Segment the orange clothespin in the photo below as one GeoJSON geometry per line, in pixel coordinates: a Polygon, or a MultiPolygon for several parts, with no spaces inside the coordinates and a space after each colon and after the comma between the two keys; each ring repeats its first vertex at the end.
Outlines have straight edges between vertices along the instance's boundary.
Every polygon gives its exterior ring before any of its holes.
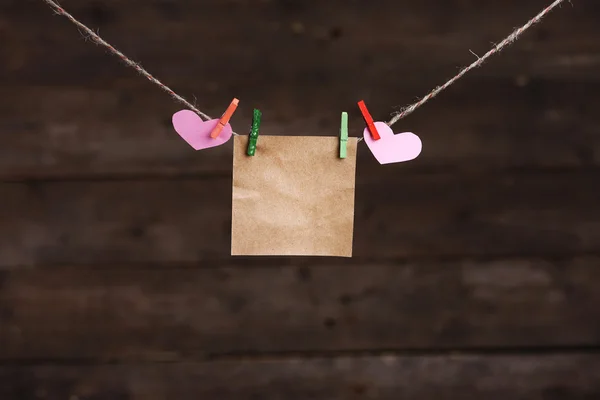
{"type": "Polygon", "coordinates": [[[233,100],[222,116],[213,130],[211,131],[210,136],[211,138],[215,139],[218,137],[222,130],[229,121],[236,109],[238,105],[239,101],[236,97],[233,100]]]}
{"type": "Polygon", "coordinates": [[[380,136],[374,123],[373,119],[368,110],[363,100],[362,100],[358,102],[358,105],[369,130],[373,138],[373,140],[379,140],[380,136]]]}

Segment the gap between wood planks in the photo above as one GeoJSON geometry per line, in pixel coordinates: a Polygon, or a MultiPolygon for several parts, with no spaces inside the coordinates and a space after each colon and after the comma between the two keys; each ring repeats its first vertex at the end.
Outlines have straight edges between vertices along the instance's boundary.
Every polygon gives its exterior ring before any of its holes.
{"type": "Polygon", "coordinates": [[[470,347],[450,349],[444,348],[393,349],[371,350],[347,350],[327,352],[323,351],[282,352],[244,352],[208,354],[207,360],[214,361],[228,360],[237,361],[277,360],[282,359],[306,359],[346,357],[350,358],[373,357],[423,357],[458,356],[471,356],[475,355],[484,356],[499,355],[512,356],[516,355],[525,356],[552,355],[572,355],[583,354],[587,355],[594,354],[600,355],[600,343],[596,345],[558,346],[542,346],[538,347],[530,346],[502,347],[470,347]]]}
{"type": "Polygon", "coordinates": [[[379,258],[356,256],[350,258],[299,256],[252,256],[230,257],[226,255],[222,257],[209,258],[192,262],[119,262],[103,264],[90,264],[80,263],[74,264],[52,263],[40,265],[16,265],[6,268],[0,268],[0,275],[11,273],[20,273],[22,267],[24,273],[36,270],[62,272],[87,270],[100,272],[111,271],[135,271],[139,272],[148,271],[167,270],[171,272],[196,270],[207,271],[217,271],[224,268],[235,270],[282,269],[305,269],[342,266],[358,266],[366,264],[379,265],[398,264],[398,267],[412,264],[431,263],[451,263],[470,262],[474,263],[505,262],[529,260],[538,260],[543,262],[556,263],[577,259],[594,258],[600,258],[600,252],[584,252],[570,253],[566,252],[562,254],[533,255],[523,254],[489,255],[491,256],[467,254],[459,255],[417,255],[409,257],[387,257],[379,258]]]}
{"type": "MultiPolygon", "coordinates": [[[[137,173],[115,173],[84,175],[67,175],[56,174],[29,176],[16,174],[12,177],[3,175],[0,170],[0,184],[5,183],[63,183],[113,182],[130,181],[140,182],[181,181],[208,181],[231,180],[231,170],[208,173],[198,172],[154,172],[141,174],[137,173]]],[[[473,166],[473,168],[459,167],[425,166],[427,167],[410,166],[402,173],[414,176],[429,176],[433,175],[446,176],[476,177],[484,175],[493,177],[519,175],[523,174],[544,176],[558,174],[571,174],[600,172],[600,165],[596,166],[585,166],[535,167],[531,166],[521,167],[501,167],[493,166],[485,167],[473,166]]],[[[360,166],[357,166],[357,172],[356,185],[365,184],[373,182],[373,176],[365,177],[360,177],[360,166]]],[[[382,166],[383,176],[390,176],[391,171],[385,171],[382,166]]],[[[398,170],[393,172],[400,173],[398,170]]]]}
{"type": "Polygon", "coordinates": [[[70,359],[56,358],[0,359],[0,366],[42,366],[46,365],[59,366],[127,365],[172,364],[184,364],[222,362],[251,362],[297,360],[321,360],[341,358],[351,359],[380,358],[446,358],[466,356],[479,356],[483,357],[494,356],[550,357],[555,356],[600,356],[600,343],[596,345],[558,346],[543,346],[489,347],[470,347],[449,349],[441,348],[362,350],[358,349],[331,351],[301,351],[214,353],[207,352],[204,357],[194,357],[176,360],[150,359],[139,359],[110,360],[91,358],[74,358],[70,359]]]}

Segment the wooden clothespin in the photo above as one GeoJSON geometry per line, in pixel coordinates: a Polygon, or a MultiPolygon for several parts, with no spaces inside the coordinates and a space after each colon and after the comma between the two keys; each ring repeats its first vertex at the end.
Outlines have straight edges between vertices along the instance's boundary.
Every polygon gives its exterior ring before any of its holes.
{"type": "Polygon", "coordinates": [[[358,105],[369,130],[373,138],[373,140],[379,140],[380,136],[374,123],[373,119],[368,110],[363,100],[362,100],[358,102],[358,105]]]}
{"type": "Polygon", "coordinates": [[[225,112],[219,120],[217,124],[210,134],[211,138],[215,139],[218,137],[222,130],[229,121],[238,106],[239,100],[235,97],[225,112]]]}
{"type": "Polygon", "coordinates": [[[347,153],[348,131],[348,112],[342,112],[341,117],[340,140],[340,158],[343,159],[347,157],[347,153]]]}
{"type": "Polygon", "coordinates": [[[259,135],[259,130],[261,119],[261,113],[258,109],[254,109],[251,130],[249,137],[247,152],[247,156],[254,156],[256,151],[258,135],[259,135]]]}

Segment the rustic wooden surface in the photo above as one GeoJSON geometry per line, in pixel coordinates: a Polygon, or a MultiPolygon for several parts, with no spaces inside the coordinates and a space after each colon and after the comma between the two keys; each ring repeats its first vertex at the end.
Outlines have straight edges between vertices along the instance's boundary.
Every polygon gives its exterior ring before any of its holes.
{"type": "Polygon", "coordinates": [[[128,269],[119,265],[101,269],[56,267],[51,270],[3,272],[0,305],[5,320],[0,330],[0,359],[27,360],[61,358],[67,360],[151,360],[177,361],[234,354],[275,354],[285,352],[379,351],[383,349],[450,349],[525,347],[593,347],[600,333],[600,320],[593,318],[600,296],[596,283],[600,278],[600,269],[588,267],[599,264],[599,258],[543,260],[535,259],[509,259],[502,261],[481,261],[398,263],[347,262],[327,263],[242,263],[214,268],[181,267],[128,269]]]}
{"type": "MultiPolygon", "coordinates": [[[[594,399],[600,397],[600,95],[600,7],[596,1],[573,0],[551,14],[521,40],[394,128],[419,134],[425,144],[421,158],[403,165],[379,166],[363,145],[358,153],[354,258],[229,257],[231,212],[231,145],[195,153],[173,133],[169,117],[182,107],[103,50],[86,41],[66,19],[54,15],[41,0],[0,0],[0,320],[0,399],[50,400],[267,399],[594,399]]],[[[219,115],[234,96],[242,100],[233,120],[234,128],[244,134],[254,106],[263,110],[263,134],[336,135],[341,111],[349,111],[352,136],[363,129],[355,101],[364,98],[376,119],[387,119],[391,113],[447,79],[487,49],[548,4],[550,0],[419,0],[329,0],[228,0],[182,1],[62,0],[62,5],[108,40],[211,115],[219,115]]]]}
{"type": "Polygon", "coordinates": [[[553,400],[568,398],[595,399],[599,397],[600,363],[598,357],[578,354],[548,356],[536,355],[519,356],[511,355],[476,355],[348,357],[305,359],[290,358],[258,361],[216,361],[205,363],[102,365],[77,367],[69,366],[21,366],[10,368],[0,366],[0,394],[1,398],[58,400],[67,399],[92,399],[96,400],[135,399],[157,400],[166,398],[187,400],[232,398],[253,400],[258,399],[296,400],[313,399],[375,399],[380,400],[441,398],[477,400],[483,398],[494,400],[514,399],[553,400]]]}

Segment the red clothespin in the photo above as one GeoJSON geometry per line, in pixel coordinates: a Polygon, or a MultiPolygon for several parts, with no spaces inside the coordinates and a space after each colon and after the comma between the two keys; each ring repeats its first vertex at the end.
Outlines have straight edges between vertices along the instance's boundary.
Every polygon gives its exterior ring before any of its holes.
{"type": "Polygon", "coordinates": [[[369,130],[373,138],[373,140],[379,140],[380,136],[377,130],[372,117],[369,112],[363,100],[362,100],[358,102],[358,105],[369,130]]]}
{"type": "Polygon", "coordinates": [[[215,139],[218,137],[222,130],[229,121],[236,109],[238,105],[239,101],[236,97],[233,100],[222,116],[213,130],[211,131],[210,136],[211,138],[215,139]]]}

